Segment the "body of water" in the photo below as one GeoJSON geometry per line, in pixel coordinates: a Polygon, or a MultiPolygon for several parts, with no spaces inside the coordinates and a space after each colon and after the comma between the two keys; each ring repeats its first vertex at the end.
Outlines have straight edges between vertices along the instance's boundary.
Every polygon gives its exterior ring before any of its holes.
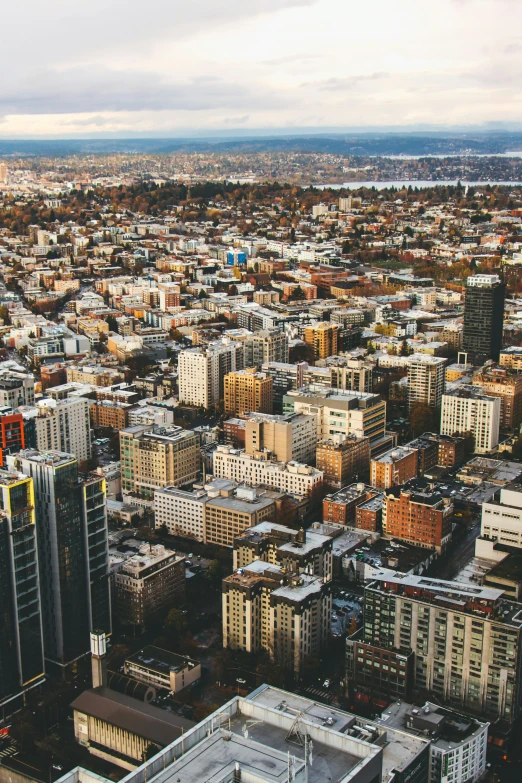
{"type": "MultiPolygon", "coordinates": [[[[456,186],[459,180],[442,180],[438,181],[422,180],[410,180],[348,182],[341,184],[331,184],[313,185],[319,189],[346,189],[355,190],[361,188],[373,188],[380,190],[393,187],[399,189],[411,187],[414,188],[429,188],[447,186],[456,186]]],[[[460,180],[462,186],[478,186],[484,187],[488,185],[518,186],[522,186],[522,182],[494,181],[470,181],[460,180]]]]}

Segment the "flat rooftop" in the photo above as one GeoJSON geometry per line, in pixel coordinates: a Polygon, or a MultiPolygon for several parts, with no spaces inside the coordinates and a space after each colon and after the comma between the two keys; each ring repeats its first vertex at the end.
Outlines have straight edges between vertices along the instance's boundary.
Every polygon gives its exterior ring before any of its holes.
{"type": "Polygon", "coordinates": [[[187,656],[179,655],[152,645],[148,645],[141,650],[128,657],[125,662],[133,663],[164,674],[171,671],[180,671],[190,666],[192,667],[198,664],[199,662],[187,656]]]}

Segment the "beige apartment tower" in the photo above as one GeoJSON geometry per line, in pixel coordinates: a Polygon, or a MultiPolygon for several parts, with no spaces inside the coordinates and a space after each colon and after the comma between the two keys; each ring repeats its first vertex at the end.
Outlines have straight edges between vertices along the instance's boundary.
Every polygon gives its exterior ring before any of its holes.
{"type": "Polygon", "coordinates": [[[324,359],[338,353],[338,339],[339,327],[337,324],[333,324],[326,322],[320,322],[316,324],[305,328],[304,337],[304,342],[313,347],[315,359],[324,359]]]}
{"type": "Polygon", "coordinates": [[[273,379],[263,372],[257,372],[254,367],[230,373],[224,377],[224,403],[225,413],[237,416],[243,416],[250,412],[256,412],[271,413],[273,401],[273,379]]]}

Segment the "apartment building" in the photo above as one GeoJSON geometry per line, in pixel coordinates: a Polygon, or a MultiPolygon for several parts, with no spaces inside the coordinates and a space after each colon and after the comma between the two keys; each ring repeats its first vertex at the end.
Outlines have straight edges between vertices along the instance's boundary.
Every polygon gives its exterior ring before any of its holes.
{"type": "Polygon", "coordinates": [[[129,558],[115,575],[115,608],[120,623],[142,629],[161,618],[169,609],[184,602],[185,594],[185,570],[184,555],[167,549],[163,545],[143,545],[138,554],[129,558]]]}
{"type": "Polygon", "coordinates": [[[294,364],[279,362],[267,362],[262,365],[262,371],[273,378],[273,407],[274,413],[281,414],[283,411],[283,398],[289,390],[293,390],[300,389],[304,384],[304,373],[308,368],[307,362],[298,362],[294,364]]]}
{"type": "Polygon", "coordinates": [[[110,428],[118,430],[124,429],[129,423],[129,412],[132,406],[126,403],[109,400],[101,400],[97,401],[90,401],[89,409],[91,422],[94,427],[99,427],[110,428]]]}
{"type": "Polygon", "coordinates": [[[197,433],[174,426],[157,428],[135,426],[126,428],[120,432],[120,449],[122,493],[135,493],[140,497],[152,499],[156,489],[168,486],[181,486],[197,480],[199,473],[201,460],[200,449],[200,438],[197,433]]]}
{"type": "Polygon", "coordinates": [[[4,413],[0,408],[0,468],[6,464],[6,459],[7,455],[21,450],[26,447],[24,420],[23,415],[19,413],[10,413],[11,409],[7,408],[4,413]]]}
{"type": "Polygon", "coordinates": [[[248,416],[245,422],[245,450],[248,455],[263,451],[269,451],[276,460],[282,462],[294,461],[308,464],[314,462],[317,438],[315,417],[300,413],[291,413],[286,415],[279,415],[255,414],[248,416]]]}
{"type": "Polygon", "coordinates": [[[224,407],[225,413],[237,416],[243,416],[250,412],[272,413],[273,403],[273,381],[271,377],[262,372],[257,372],[255,368],[248,368],[227,374],[224,378],[224,407]]]}
{"type": "Polygon", "coordinates": [[[245,367],[261,367],[264,363],[273,362],[287,363],[289,354],[288,341],[286,333],[273,328],[268,330],[260,330],[248,336],[244,344],[245,352],[245,357],[244,361],[245,367]]]}
{"type": "MultiPolygon", "coordinates": [[[[481,515],[481,532],[476,541],[475,556],[493,561],[500,562],[506,558],[508,554],[522,548],[522,484],[507,484],[501,488],[499,500],[491,500],[482,504],[481,515]]],[[[506,586],[498,584],[497,586],[507,590],[506,586]]]]}
{"type": "MultiPolygon", "coordinates": [[[[208,497],[207,484],[204,488],[188,491],[169,486],[156,490],[154,496],[155,529],[165,528],[170,535],[176,535],[194,539],[200,541],[204,541],[205,502],[208,497]]],[[[235,486],[234,482],[226,482],[231,484],[235,486]]]]}
{"type": "Polygon", "coordinates": [[[218,446],[213,458],[214,474],[215,478],[226,478],[255,487],[264,486],[294,495],[310,495],[321,488],[323,479],[323,472],[310,466],[292,461],[287,463],[271,461],[266,454],[250,455],[240,450],[236,450],[224,445],[218,446]]]}
{"type": "Polygon", "coordinates": [[[9,407],[14,409],[21,405],[25,405],[29,406],[34,405],[34,378],[31,374],[27,374],[6,368],[0,364],[0,407],[9,407]]]}
{"type": "Polygon", "coordinates": [[[311,390],[289,391],[283,398],[283,413],[298,412],[315,416],[317,424],[317,440],[327,440],[336,435],[355,435],[361,438],[367,437],[370,441],[370,451],[374,453],[382,450],[386,443],[393,444],[393,439],[388,437],[385,429],[386,421],[386,403],[377,394],[347,391],[324,390],[316,392],[311,390]]]}
{"type": "Polygon", "coordinates": [[[348,484],[350,480],[356,479],[360,476],[364,476],[369,472],[370,460],[370,440],[366,437],[361,438],[356,435],[347,436],[338,434],[327,440],[322,440],[317,443],[316,452],[316,467],[324,473],[323,483],[330,489],[340,489],[348,484]]]}
{"type": "Polygon", "coordinates": [[[466,453],[464,437],[453,437],[448,435],[428,433],[424,433],[421,437],[423,441],[427,440],[436,444],[438,449],[437,458],[437,464],[441,466],[452,467],[457,467],[464,461],[466,453]]]}
{"type": "Polygon", "coordinates": [[[276,500],[281,499],[281,493],[268,490],[257,491],[255,487],[239,486],[238,488],[209,497],[205,503],[205,542],[229,547],[233,545],[235,538],[248,528],[254,527],[264,520],[269,520],[274,517],[276,506],[276,500]]]}
{"type": "Polygon", "coordinates": [[[483,392],[480,387],[470,386],[464,386],[451,392],[445,393],[442,398],[441,421],[441,434],[448,435],[463,435],[469,432],[473,435],[475,442],[475,453],[480,454],[486,454],[494,450],[498,444],[499,438],[501,401],[499,397],[494,397],[483,392]]]}
{"type": "Polygon", "coordinates": [[[373,487],[382,489],[386,489],[403,484],[411,479],[416,477],[418,473],[418,454],[416,449],[406,446],[401,447],[397,447],[371,460],[370,471],[370,482],[373,487]]]}
{"type": "Polygon", "coordinates": [[[223,647],[248,652],[268,651],[271,659],[284,669],[292,669],[299,679],[304,665],[309,659],[319,656],[330,635],[332,603],[331,586],[320,578],[306,574],[290,574],[281,566],[257,560],[238,570],[223,580],[222,596],[223,602],[223,647]]]}
{"type": "Polygon", "coordinates": [[[35,419],[36,425],[36,446],[41,451],[59,451],[75,455],[79,462],[90,459],[92,452],[91,442],[90,407],[90,401],[84,397],[69,397],[59,401],[48,398],[37,403],[38,414],[35,419]]]}
{"type": "Polygon", "coordinates": [[[445,500],[438,492],[395,488],[385,492],[382,519],[383,533],[386,537],[400,540],[417,546],[435,549],[440,553],[446,548],[451,539],[453,504],[445,500]]]}
{"type": "Polygon", "coordinates": [[[44,679],[44,659],[39,570],[37,551],[34,490],[33,480],[15,471],[0,470],[0,497],[1,501],[0,522],[0,593],[2,597],[2,632],[0,636],[0,706],[5,710],[9,704],[17,705],[23,693],[44,679]]]}
{"type": "Polygon", "coordinates": [[[205,346],[201,346],[181,351],[178,360],[179,399],[181,403],[202,407],[206,409],[222,400],[224,396],[224,379],[227,374],[244,368],[244,343],[225,337],[220,340],[205,346]]]}
{"type": "Polygon", "coordinates": [[[97,386],[106,387],[125,382],[125,375],[123,370],[114,368],[95,365],[83,365],[68,365],[66,369],[67,383],[72,382],[97,386]]]}
{"type": "Polygon", "coordinates": [[[323,501],[323,523],[328,524],[338,524],[372,530],[380,530],[382,511],[383,493],[363,483],[355,483],[341,489],[336,493],[327,495],[323,501]],[[374,505],[367,508],[369,513],[362,516],[357,524],[357,509],[376,499],[374,505]]]}
{"type": "Polygon", "coordinates": [[[473,386],[479,387],[486,395],[500,398],[500,428],[509,431],[517,431],[522,421],[522,376],[517,373],[510,373],[506,368],[493,368],[483,371],[473,377],[473,386]]]}
{"type": "Polygon", "coordinates": [[[261,561],[283,566],[289,572],[306,573],[321,577],[326,583],[332,579],[333,567],[333,538],[312,528],[296,530],[270,521],[264,521],[251,528],[245,530],[234,539],[234,569],[244,568],[254,561],[261,561]]]}
{"type": "Polygon", "coordinates": [[[435,698],[438,703],[458,708],[492,721],[501,720],[507,728],[519,717],[521,709],[521,640],[522,618],[519,605],[506,600],[504,590],[419,576],[386,573],[377,575],[365,589],[363,642],[370,645],[407,654],[414,652],[413,691],[435,698]]]}
{"type": "Polygon", "coordinates": [[[313,348],[315,359],[323,359],[338,353],[339,343],[339,325],[327,322],[320,322],[306,327],[304,333],[304,342],[313,348]]]}
{"type": "Polygon", "coordinates": [[[522,370],[522,348],[518,346],[509,346],[501,349],[499,356],[499,365],[504,368],[517,371],[522,370]]]}
{"type": "Polygon", "coordinates": [[[416,404],[424,404],[434,408],[440,407],[445,387],[445,373],[446,359],[426,354],[414,354],[408,358],[408,403],[409,411],[416,404]]]}

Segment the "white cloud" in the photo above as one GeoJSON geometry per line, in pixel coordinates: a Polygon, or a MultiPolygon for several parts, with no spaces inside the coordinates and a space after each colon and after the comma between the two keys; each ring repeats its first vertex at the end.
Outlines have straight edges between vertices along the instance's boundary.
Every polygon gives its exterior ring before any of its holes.
{"type": "Polygon", "coordinates": [[[259,127],[404,125],[408,123],[479,123],[491,121],[520,121],[522,98],[519,75],[522,69],[519,26],[522,16],[518,0],[440,0],[436,6],[414,0],[375,0],[370,6],[345,0],[194,0],[187,4],[166,0],[75,0],[26,0],[3,8],[2,29],[17,31],[17,35],[3,34],[0,80],[0,136],[109,132],[169,132],[177,129],[259,127]]]}

